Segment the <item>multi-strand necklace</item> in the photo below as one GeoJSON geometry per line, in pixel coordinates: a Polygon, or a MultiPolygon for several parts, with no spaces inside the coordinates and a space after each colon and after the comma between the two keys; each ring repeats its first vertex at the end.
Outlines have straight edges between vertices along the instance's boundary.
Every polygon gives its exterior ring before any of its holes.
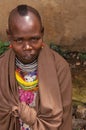
{"type": "Polygon", "coordinates": [[[27,90],[32,90],[30,91],[35,90],[39,89],[38,88],[38,81],[37,72],[37,68],[38,64],[37,63],[37,59],[33,62],[29,64],[25,64],[21,63],[16,57],[16,72],[15,70],[16,78],[17,82],[18,82],[22,89],[27,90]]]}
{"type": "Polygon", "coordinates": [[[32,72],[36,70],[37,70],[37,65],[38,67],[37,60],[37,59],[31,63],[27,64],[25,64],[21,63],[16,57],[16,66],[22,70],[24,72],[32,72]]]}

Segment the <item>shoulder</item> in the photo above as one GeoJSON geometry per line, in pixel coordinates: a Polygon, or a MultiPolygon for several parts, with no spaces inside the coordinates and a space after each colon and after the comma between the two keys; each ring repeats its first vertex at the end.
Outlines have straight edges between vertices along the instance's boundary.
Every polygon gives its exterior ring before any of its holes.
{"type": "Polygon", "coordinates": [[[4,53],[0,55],[0,61],[5,57],[5,53],[7,52],[4,52],[4,53]]]}
{"type": "Polygon", "coordinates": [[[51,49],[50,50],[54,58],[55,62],[59,65],[63,64],[61,65],[66,66],[68,66],[69,65],[67,61],[65,60],[67,59],[65,59],[57,52],[51,49]]]}
{"type": "Polygon", "coordinates": [[[54,62],[56,69],[58,75],[62,75],[61,74],[65,76],[69,73],[70,73],[70,67],[68,62],[59,54],[51,49],[51,52],[54,58],[54,62]]]}
{"type": "Polygon", "coordinates": [[[59,80],[60,82],[60,79],[64,79],[68,76],[70,79],[71,75],[71,70],[68,62],[60,55],[56,52],[52,50],[51,51],[52,55],[53,53],[54,58],[54,62],[57,74],[59,78],[59,80]]]}
{"type": "Polygon", "coordinates": [[[0,55],[0,59],[4,57],[5,54],[4,53],[0,55]]]}
{"type": "Polygon", "coordinates": [[[65,59],[58,53],[53,50],[47,45],[46,44],[42,51],[42,55],[45,55],[43,56],[48,57],[47,60],[50,60],[51,58],[52,62],[54,62],[54,63],[57,68],[64,68],[65,66],[69,66],[69,65],[65,59]]]}
{"type": "Polygon", "coordinates": [[[6,60],[5,59],[9,53],[10,51],[10,49],[6,50],[3,54],[0,55],[0,63],[2,60],[6,60]]]}

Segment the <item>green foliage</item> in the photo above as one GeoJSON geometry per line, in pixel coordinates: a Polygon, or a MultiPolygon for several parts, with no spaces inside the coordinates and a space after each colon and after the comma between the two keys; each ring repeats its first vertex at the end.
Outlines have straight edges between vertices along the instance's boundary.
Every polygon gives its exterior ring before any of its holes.
{"type": "Polygon", "coordinates": [[[65,50],[59,45],[53,44],[55,43],[50,43],[50,48],[57,52],[66,59],[69,59],[70,57],[69,52],[70,54],[70,50],[65,50]]]}
{"type": "Polygon", "coordinates": [[[64,50],[64,48],[62,48],[62,46],[54,44],[55,43],[50,43],[50,48],[56,51],[57,52],[66,59],[69,60],[67,59],[72,59],[73,58],[73,54],[77,55],[76,56],[75,58],[79,57],[79,60],[82,61],[86,61],[86,52],[74,51],[74,52],[70,50],[64,50]]]}
{"type": "Polygon", "coordinates": [[[4,42],[0,41],[0,55],[4,53],[8,48],[9,50],[9,44],[11,43],[7,42],[4,42]]]}
{"type": "Polygon", "coordinates": [[[86,61],[86,53],[84,51],[83,53],[79,53],[79,55],[80,59],[84,61],[85,59],[86,61]]]}

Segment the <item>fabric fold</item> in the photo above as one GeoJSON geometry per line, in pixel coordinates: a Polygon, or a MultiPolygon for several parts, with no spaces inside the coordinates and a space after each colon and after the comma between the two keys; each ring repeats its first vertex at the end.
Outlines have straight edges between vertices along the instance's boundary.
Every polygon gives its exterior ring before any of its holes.
{"type": "MultiPolygon", "coordinates": [[[[64,110],[64,102],[63,98],[65,98],[65,94],[62,98],[63,91],[60,89],[63,89],[58,85],[64,86],[57,80],[59,79],[58,77],[60,72],[61,71],[56,69],[59,67],[55,66],[58,64],[56,63],[57,61],[59,65],[59,55],[55,60],[55,58],[57,54],[55,53],[46,45],[41,51],[38,60],[38,74],[39,86],[39,90],[36,102],[36,108],[37,115],[36,120],[33,126],[33,130],[60,130],[59,128],[61,125],[63,120],[64,110]]],[[[15,76],[15,56],[14,52],[10,49],[8,51],[3,54],[0,58],[0,66],[1,70],[0,83],[0,100],[1,98],[0,105],[0,129],[5,130],[20,130],[19,122],[19,118],[16,116],[12,114],[12,109],[14,106],[18,106],[19,102],[19,100],[17,84],[15,76]]],[[[70,98],[68,101],[68,105],[70,104],[71,100],[70,98]]],[[[66,90],[67,88],[67,85],[66,84],[66,89],[65,88],[62,90],[66,90]]],[[[70,113],[70,105],[68,109],[70,113]]],[[[67,90],[70,91],[70,88],[67,90]]],[[[69,81],[67,82],[70,82],[70,78],[69,81]]]]}
{"type": "Polygon", "coordinates": [[[46,129],[53,130],[57,130],[57,128],[61,125],[62,121],[63,110],[62,105],[60,90],[60,88],[58,82],[56,70],[54,59],[54,58],[50,50],[46,44],[46,47],[44,47],[40,54],[38,62],[38,69],[39,85],[39,103],[38,114],[37,121],[34,125],[34,130],[37,130],[38,127],[38,130],[48,130],[46,129]]]}
{"type": "Polygon", "coordinates": [[[14,56],[15,57],[14,53],[10,50],[8,50],[8,51],[4,53],[2,57],[0,59],[1,77],[0,75],[0,100],[1,98],[0,105],[0,129],[7,130],[17,130],[21,129],[19,127],[19,121],[18,117],[13,116],[12,113],[12,107],[14,106],[18,106],[18,96],[16,84],[14,72],[15,66],[15,60],[14,56]]]}

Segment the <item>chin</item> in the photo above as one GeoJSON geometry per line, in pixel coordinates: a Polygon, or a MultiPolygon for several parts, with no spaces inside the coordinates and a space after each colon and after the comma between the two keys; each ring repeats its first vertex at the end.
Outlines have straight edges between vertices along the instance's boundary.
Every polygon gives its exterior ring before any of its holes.
{"type": "Polygon", "coordinates": [[[17,57],[20,61],[21,62],[24,64],[27,64],[32,62],[39,57],[37,56],[39,55],[27,56],[23,55],[25,56],[17,56],[17,57]]]}
{"type": "Polygon", "coordinates": [[[19,60],[24,64],[27,64],[32,62],[38,57],[35,57],[31,59],[27,58],[28,59],[23,59],[19,60]]]}

